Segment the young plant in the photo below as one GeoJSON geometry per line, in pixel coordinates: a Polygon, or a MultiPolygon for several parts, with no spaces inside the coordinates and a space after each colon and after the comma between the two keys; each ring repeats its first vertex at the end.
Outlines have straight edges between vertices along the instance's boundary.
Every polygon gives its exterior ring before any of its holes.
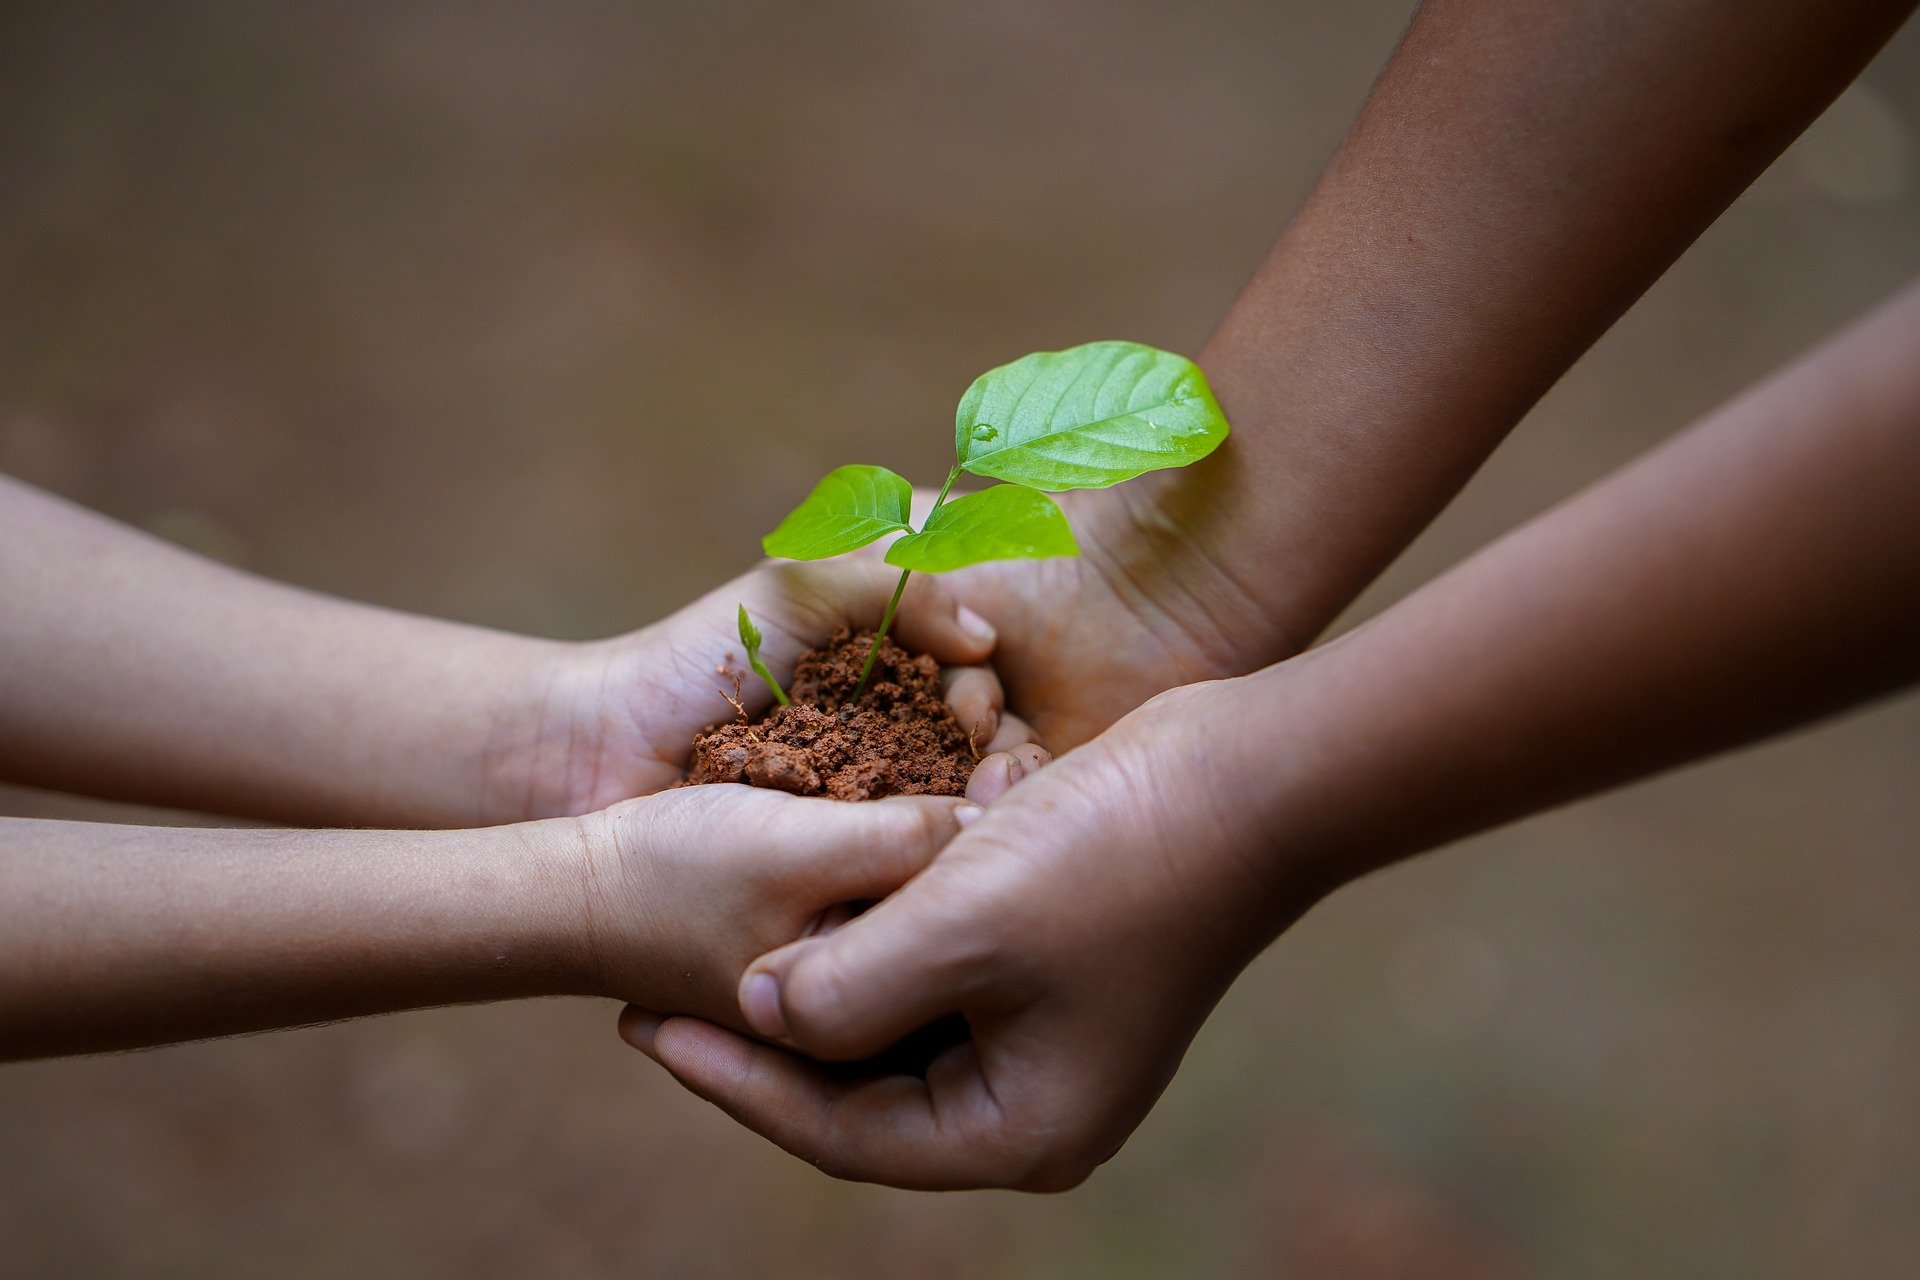
{"type": "MultiPolygon", "coordinates": [[[[1228,424],[1199,367],[1178,355],[1132,342],[1106,341],[1029,355],[979,376],[963,396],[956,411],[955,462],[919,530],[910,526],[911,484],[883,466],[852,465],[835,468],[762,542],[768,556],[808,561],[850,552],[886,535],[902,532],[884,558],[902,571],[849,702],[859,702],[912,571],[942,573],[986,561],[1078,555],[1078,548],[1063,512],[1044,491],[1105,488],[1151,470],[1189,465],[1213,451],[1229,432],[1228,424]],[[947,501],[962,472],[1007,482],[947,501]]],[[[771,684],[772,678],[755,659],[752,645],[748,659],[771,684]]]]}
{"type": "Polygon", "coordinates": [[[738,633],[746,652],[749,666],[770,688],[778,703],[783,706],[791,705],[790,698],[759,655],[763,635],[751,620],[742,603],[738,610],[738,633]]]}

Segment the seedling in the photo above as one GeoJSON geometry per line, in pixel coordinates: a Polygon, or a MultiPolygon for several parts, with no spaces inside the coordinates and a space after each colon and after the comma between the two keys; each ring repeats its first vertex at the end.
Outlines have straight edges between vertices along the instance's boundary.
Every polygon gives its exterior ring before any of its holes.
{"type": "Polygon", "coordinates": [[[738,630],[751,669],[767,683],[779,704],[783,706],[791,705],[789,697],[761,658],[759,653],[763,638],[762,634],[750,619],[743,603],[738,609],[738,630]]]}
{"type": "MultiPolygon", "coordinates": [[[[919,530],[910,525],[911,484],[883,466],[838,466],[762,542],[767,555],[798,560],[822,559],[852,551],[890,534],[903,533],[888,549],[884,560],[902,570],[849,703],[859,702],[912,571],[942,573],[986,561],[1074,556],[1079,550],[1064,514],[1046,492],[1109,487],[1148,471],[1187,465],[1211,453],[1228,434],[1228,424],[1198,365],[1178,355],[1132,342],[1104,341],[1029,355],[979,376],[963,396],[956,411],[955,462],[919,530]],[[947,501],[962,472],[1007,482],[947,501]]],[[[784,704],[786,697],[757,656],[758,639],[742,608],[741,633],[752,665],[784,704]]]]}

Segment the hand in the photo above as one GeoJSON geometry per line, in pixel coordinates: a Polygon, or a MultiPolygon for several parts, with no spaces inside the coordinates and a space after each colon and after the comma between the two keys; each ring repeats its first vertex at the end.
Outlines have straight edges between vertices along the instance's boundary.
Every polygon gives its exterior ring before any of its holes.
{"type": "Polygon", "coordinates": [[[694,1020],[627,1011],[622,1033],[693,1090],[786,1149],[838,1176],[914,1188],[1008,1187],[1056,1191],[1076,1185],[1119,1148],[1172,1077],[1189,1041],[1236,974],[1266,942],[1321,895],[1331,882],[1305,861],[1276,873],[1266,857],[1272,835],[1249,817],[1258,807],[1238,803],[1235,730],[1244,680],[1179,689],[1155,699],[1098,739],[1021,782],[899,893],[830,935],[802,940],[754,963],[739,988],[744,1017],[757,1032],[821,1061],[858,1061],[944,1015],[965,1015],[973,1040],[935,1058],[924,1080],[904,1075],[851,1081],[793,1054],[694,1020]]]}
{"type": "MultiPolygon", "coordinates": [[[[1283,632],[1190,536],[1203,517],[1170,514],[1169,506],[1195,506],[1210,477],[1147,476],[1116,490],[1059,495],[1083,552],[1079,558],[992,562],[942,576],[941,581],[963,604],[992,623],[1000,638],[993,657],[1010,706],[1032,726],[1035,739],[1057,753],[1084,743],[1155,694],[1198,681],[1241,674],[1296,651],[1312,637],[1283,632]]],[[[915,520],[923,519],[934,493],[916,493],[915,520]]],[[[1203,462],[1193,472],[1211,471],[1203,462]]]]}
{"type": "MultiPolygon", "coordinates": [[[[811,564],[767,563],[737,578],[652,626],[608,641],[549,648],[523,681],[522,709],[504,717],[488,755],[483,812],[494,822],[591,812],[623,800],[659,791],[682,778],[693,738],[701,729],[734,716],[726,668],[746,673],[740,697],[756,713],[771,704],[771,692],[747,671],[736,631],[736,608],[743,603],[766,637],[762,655],[775,673],[787,679],[805,649],[824,642],[840,627],[877,626],[898,574],[877,562],[856,559],[811,564]]],[[[894,631],[901,644],[943,663],[949,704],[986,754],[1027,742],[1031,730],[1011,716],[1002,722],[1002,689],[992,670],[979,666],[995,646],[994,629],[965,608],[934,579],[916,574],[902,600],[894,631]]],[[[998,792],[990,783],[1006,777],[1007,761],[995,759],[979,778],[983,803],[998,792]]]]}
{"type": "Polygon", "coordinates": [[[912,878],[981,808],[969,802],[945,797],[898,797],[856,804],[733,785],[689,787],[629,801],[582,819],[585,933],[581,940],[584,994],[609,996],[664,1011],[689,1013],[742,1027],[735,993],[742,973],[753,959],[851,913],[837,908],[884,897],[912,878]]]}

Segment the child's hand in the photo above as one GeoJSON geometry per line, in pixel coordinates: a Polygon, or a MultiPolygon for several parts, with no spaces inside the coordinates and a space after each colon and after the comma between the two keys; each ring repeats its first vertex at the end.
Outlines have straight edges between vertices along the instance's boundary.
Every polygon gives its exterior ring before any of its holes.
{"type": "MultiPolygon", "coordinates": [[[[766,637],[761,656],[784,681],[805,649],[825,642],[841,626],[877,626],[899,574],[878,561],[839,562],[767,564],[735,579],[654,625],[612,640],[558,648],[530,679],[540,687],[522,711],[504,717],[487,762],[484,812],[491,822],[584,813],[665,788],[682,777],[693,738],[702,728],[733,718],[727,669],[747,673],[737,632],[737,608],[743,604],[766,637]]],[[[1002,689],[993,671],[981,666],[996,643],[993,630],[926,575],[913,577],[902,601],[893,633],[904,647],[931,655],[945,667],[948,698],[957,718],[986,753],[1003,751],[1030,740],[1025,724],[1002,714],[1002,689]]],[[[771,693],[749,673],[740,694],[755,713],[770,705],[771,693]]],[[[980,800],[1004,789],[1005,761],[981,771],[980,800]]]]}
{"type": "Polygon", "coordinates": [[[848,804],[729,784],[681,789],[626,802],[585,818],[583,983],[589,993],[618,998],[655,1011],[691,1013],[743,1029],[735,994],[741,975],[755,957],[812,933],[832,908],[886,897],[920,871],[980,808],[966,801],[927,795],[848,804]]]}

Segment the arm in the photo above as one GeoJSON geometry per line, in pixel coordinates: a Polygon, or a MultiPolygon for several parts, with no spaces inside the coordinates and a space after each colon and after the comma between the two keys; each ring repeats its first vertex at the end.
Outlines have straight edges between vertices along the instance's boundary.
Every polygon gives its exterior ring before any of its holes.
{"type": "Polygon", "coordinates": [[[276,584],[217,564],[0,476],[0,745],[0,777],[33,785],[142,802],[295,821],[414,825],[466,825],[481,821],[491,752],[538,718],[542,677],[558,668],[566,647],[346,602],[276,584]]]}
{"type": "Polygon", "coordinates": [[[1430,0],[1423,4],[1346,139],[1306,203],[1199,355],[1235,431],[1211,459],[1072,504],[1088,559],[1074,572],[1075,618],[1056,618],[1062,568],[996,567],[958,578],[963,596],[1000,627],[1009,697],[1056,750],[1083,741],[1154,692],[1196,679],[1243,673],[1303,649],[1443,507],[1536,400],[1861,69],[1912,9],[1911,0],[1430,0]],[[1089,674],[1090,653],[1119,656],[1089,674]]]}
{"type": "Polygon", "coordinates": [[[587,818],[447,832],[202,830],[0,819],[0,1060],[132,1048],[436,1005],[550,995],[602,995],[734,1021],[732,993],[742,968],[761,950],[793,939],[834,904],[884,895],[919,869],[973,810],[949,800],[904,797],[857,806],[734,787],[704,787],[639,800],[587,818]]]}
{"type": "MultiPolygon", "coordinates": [[[[716,667],[738,658],[733,611],[744,602],[769,633],[768,660],[789,670],[802,651],[842,627],[876,623],[895,577],[882,565],[767,566],[735,580],[653,627],[607,641],[573,644],[544,641],[357,604],[281,585],[222,566],[0,476],[0,778],[44,787],[176,807],[334,825],[467,826],[589,812],[677,781],[695,731],[732,715],[716,667]]],[[[981,662],[994,636],[933,581],[915,583],[902,613],[902,642],[952,665],[981,662]]],[[[996,723],[1001,695],[988,671],[956,674],[949,697],[967,725],[996,723]]],[[[756,680],[745,695],[756,709],[769,699],[756,680]]]]}
{"type": "Polygon", "coordinates": [[[797,943],[757,963],[742,983],[741,1004],[752,1026],[822,1059],[856,1058],[943,1013],[966,1013],[975,1039],[935,1063],[924,1081],[838,1081],[797,1058],[686,1019],[627,1018],[628,1035],[690,1084],[780,1143],[845,1175],[915,1186],[1071,1187],[1117,1150],[1171,1077],[1192,1034],[1245,963],[1328,890],[1369,870],[1500,822],[1805,722],[1920,677],[1920,288],[1837,342],[1586,494],[1528,525],[1342,640],[1254,676],[1174,691],[1018,787],[899,894],[830,937],[797,943]]]}

